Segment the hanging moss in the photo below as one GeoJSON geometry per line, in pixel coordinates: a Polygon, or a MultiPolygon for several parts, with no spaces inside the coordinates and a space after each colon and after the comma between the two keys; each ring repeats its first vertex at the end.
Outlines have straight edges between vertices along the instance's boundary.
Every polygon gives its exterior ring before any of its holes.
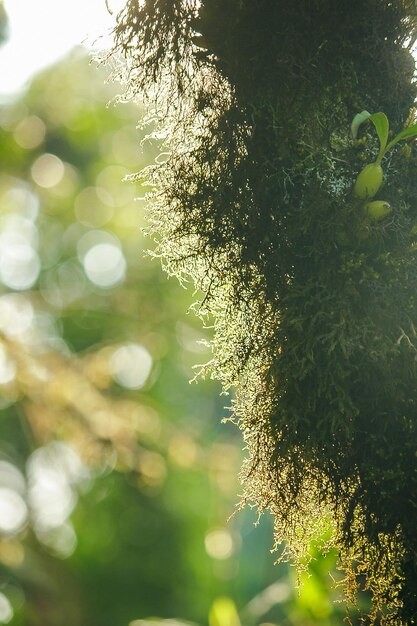
{"type": "Polygon", "coordinates": [[[361,586],[371,590],[374,608],[367,623],[403,626],[417,624],[417,235],[417,155],[414,148],[396,146],[383,162],[385,181],[374,199],[388,202],[393,211],[378,221],[372,218],[352,191],[358,173],[378,155],[378,142],[371,126],[362,125],[358,141],[349,137],[350,122],[359,111],[385,112],[396,134],[412,119],[415,96],[414,64],[410,51],[416,25],[414,3],[397,0],[202,0],[200,8],[193,0],[128,0],[116,26],[116,48],[125,55],[128,94],[147,96],[158,137],[165,137],[164,160],[144,173],[152,186],[150,218],[167,271],[192,280],[206,295],[198,311],[215,319],[211,374],[235,389],[235,415],[246,441],[248,456],[242,471],[246,500],[275,513],[277,544],[286,539],[291,557],[304,564],[310,542],[330,524],[335,529],[329,542],[338,548],[349,602],[361,586]]]}

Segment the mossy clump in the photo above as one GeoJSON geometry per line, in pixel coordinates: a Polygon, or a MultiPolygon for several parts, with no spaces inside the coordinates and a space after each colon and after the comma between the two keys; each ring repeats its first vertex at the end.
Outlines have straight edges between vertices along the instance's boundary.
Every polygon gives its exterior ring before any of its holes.
{"type": "Polygon", "coordinates": [[[249,454],[242,472],[246,499],[275,513],[277,542],[287,540],[290,552],[302,564],[311,539],[321,533],[329,517],[335,530],[331,538],[346,574],[348,597],[351,601],[359,585],[370,590],[374,604],[369,623],[407,626],[417,623],[417,319],[417,255],[413,248],[413,226],[417,221],[417,158],[414,150],[393,149],[384,165],[383,197],[393,210],[378,220],[371,219],[352,190],[363,165],[375,161],[378,153],[377,139],[363,127],[358,141],[349,138],[350,121],[361,110],[386,112],[395,133],[409,120],[415,99],[414,64],[410,51],[416,26],[414,3],[397,0],[201,0],[128,0],[116,26],[116,49],[126,56],[128,94],[146,96],[151,103],[150,118],[159,137],[165,137],[164,158],[145,172],[151,187],[150,218],[167,271],[192,280],[206,293],[199,312],[215,319],[211,374],[235,389],[235,416],[243,432],[249,454]]]}

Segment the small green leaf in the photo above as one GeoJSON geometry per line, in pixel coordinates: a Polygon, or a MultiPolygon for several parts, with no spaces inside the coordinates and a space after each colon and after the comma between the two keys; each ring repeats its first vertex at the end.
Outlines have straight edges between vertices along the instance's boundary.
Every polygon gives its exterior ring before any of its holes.
{"type": "Polygon", "coordinates": [[[352,122],[351,128],[351,132],[353,139],[356,139],[357,137],[358,130],[361,124],[368,119],[371,115],[368,111],[364,110],[356,115],[355,116],[352,122]]]}
{"type": "Polygon", "coordinates": [[[385,152],[388,152],[395,144],[404,139],[411,138],[417,136],[417,124],[415,124],[409,127],[408,127],[399,133],[388,145],[385,150],[385,152]]]}
{"type": "Polygon", "coordinates": [[[379,164],[386,151],[386,146],[388,138],[389,124],[387,116],[383,112],[379,112],[370,116],[369,118],[374,125],[378,135],[380,143],[380,150],[376,162],[379,164]]]}

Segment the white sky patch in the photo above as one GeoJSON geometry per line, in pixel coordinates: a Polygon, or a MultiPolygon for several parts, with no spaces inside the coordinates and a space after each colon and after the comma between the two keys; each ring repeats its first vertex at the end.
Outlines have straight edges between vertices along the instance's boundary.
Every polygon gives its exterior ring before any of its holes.
{"type": "Polygon", "coordinates": [[[111,44],[111,31],[115,23],[115,16],[124,4],[124,0],[108,0],[109,7],[113,12],[113,16],[108,12],[105,0],[5,0],[5,6],[9,19],[9,39],[0,49],[0,95],[6,96],[20,91],[34,74],[66,55],[73,47],[81,44],[90,49],[108,49],[111,44]]]}
{"type": "MultiPolygon", "coordinates": [[[[105,0],[3,0],[9,19],[9,41],[0,48],[0,99],[19,92],[34,74],[66,55],[73,47],[81,44],[90,49],[108,49],[111,45],[111,32],[115,22],[115,17],[125,4],[126,0],[107,0],[107,4],[112,13],[108,11],[105,0]]],[[[200,0],[196,0],[196,7],[201,4],[200,0]]],[[[417,56],[417,51],[413,50],[414,56],[417,56]]]]}

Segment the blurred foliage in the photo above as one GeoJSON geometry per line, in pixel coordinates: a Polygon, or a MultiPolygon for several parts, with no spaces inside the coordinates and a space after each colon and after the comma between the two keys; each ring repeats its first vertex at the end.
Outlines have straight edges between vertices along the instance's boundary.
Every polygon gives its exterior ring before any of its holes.
{"type": "Polygon", "coordinates": [[[256,529],[250,509],[236,515],[227,523],[238,499],[237,474],[242,461],[237,429],[220,422],[227,414],[218,386],[209,380],[190,386],[194,364],[208,361],[212,355],[201,341],[210,336],[188,312],[193,296],[163,274],[158,264],[142,252],[151,243],[143,239],[142,199],[147,190],[122,180],[156,158],[157,146],[149,142],[139,146],[141,135],[132,131],[139,113],[136,105],[111,104],[119,88],[103,82],[109,71],[90,66],[84,52],[78,51],[35,79],[25,95],[0,107],[0,405],[0,623],[31,626],[132,626],[148,615],[174,616],[202,623],[218,623],[219,608],[226,606],[248,626],[268,622],[283,626],[333,625],[342,622],[344,608],[329,603],[330,571],[334,565],[333,555],[313,561],[315,574],[298,594],[293,570],[275,565],[269,550],[272,536],[270,518],[263,517],[256,529]]]}

